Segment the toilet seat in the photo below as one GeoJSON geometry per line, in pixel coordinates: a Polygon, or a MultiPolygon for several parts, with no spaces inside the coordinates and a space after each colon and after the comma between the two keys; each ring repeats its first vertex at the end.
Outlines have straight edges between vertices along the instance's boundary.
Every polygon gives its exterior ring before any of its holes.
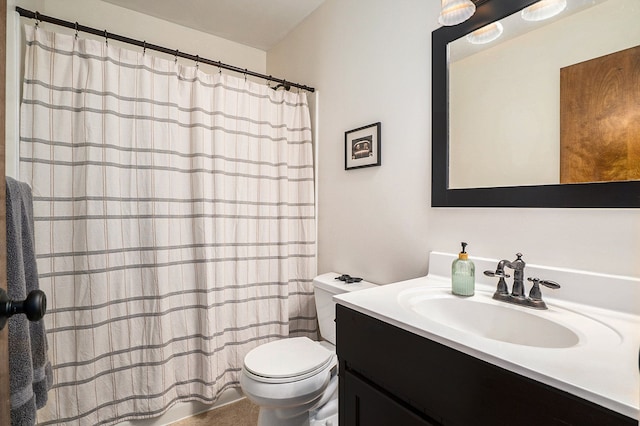
{"type": "Polygon", "coordinates": [[[307,337],[299,337],[279,340],[264,344],[252,350],[244,357],[244,371],[247,376],[259,382],[272,384],[293,382],[303,380],[318,374],[328,368],[332,368],[336,363],[336,357],[334,353],[307,337]]]}

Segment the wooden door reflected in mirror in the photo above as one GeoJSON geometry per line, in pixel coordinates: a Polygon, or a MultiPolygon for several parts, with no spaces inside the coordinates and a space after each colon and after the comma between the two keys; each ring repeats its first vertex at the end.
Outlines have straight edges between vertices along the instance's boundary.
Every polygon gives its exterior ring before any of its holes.
{"type": "Polygon", "coordinates": [[[560,183],[571,183],[640,180],[640,46],[631,48],[560,69],[560,183]]]}

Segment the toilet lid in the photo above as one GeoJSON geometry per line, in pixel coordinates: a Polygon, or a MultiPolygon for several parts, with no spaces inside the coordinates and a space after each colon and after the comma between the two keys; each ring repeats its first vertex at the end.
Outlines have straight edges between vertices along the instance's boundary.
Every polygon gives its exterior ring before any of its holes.
{"type": "Polygon", "coordinates": [[[325,368],[332,361],[334,354],[317,343],[306,337],[299,337],[279,340],[264,344],[252,350],[245,356],[244,363],[245,369],[254,375],[267,379],[298,379],[302,376],[308,377],[325,368]]]}

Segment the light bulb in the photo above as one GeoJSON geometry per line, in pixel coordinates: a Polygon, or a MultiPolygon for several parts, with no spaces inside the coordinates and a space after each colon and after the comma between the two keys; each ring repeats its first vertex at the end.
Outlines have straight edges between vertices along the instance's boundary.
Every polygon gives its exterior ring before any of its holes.
{"type": "Polygon", "coordinates": [[[471,33],[466,37],[469,42],[473,44],[485,44],[495,40],[500,37],[503,31],[503,27],[501,23],[497,22],[494,22],[476,30],[471,33]]]}
{"type": "Polygon", "coordinates": [[[566,8],[567,4],[566,0],[542,0],[522,10],[521,15],[524,20],[529,21],[540,21],[548,19],[562,12],[566,8]]]}
{"type": "Polygon", "coordinates": [[[470,0],[442,0],[442,8],[438,20],[441,25],[447,26],[451,26],[459,24],[467,20],[475,13],[476,7],[474,3],[470,0]]]}

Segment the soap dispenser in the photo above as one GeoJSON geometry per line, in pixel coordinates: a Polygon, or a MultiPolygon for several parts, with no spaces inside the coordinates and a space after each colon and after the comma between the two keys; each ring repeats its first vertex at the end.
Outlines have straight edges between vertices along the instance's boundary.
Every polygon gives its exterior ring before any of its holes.
{"type": "Polygon", "coordinates": [[[452,264],[452,273],[451,277],[452,281],[452,293],[461,296],[473,296],[475,287],[475,267],[472,261],[468,259],[468,254],[466,251],[467,242],[461,242],[462,250],[459,254],[458,258],[452,264]]]}

